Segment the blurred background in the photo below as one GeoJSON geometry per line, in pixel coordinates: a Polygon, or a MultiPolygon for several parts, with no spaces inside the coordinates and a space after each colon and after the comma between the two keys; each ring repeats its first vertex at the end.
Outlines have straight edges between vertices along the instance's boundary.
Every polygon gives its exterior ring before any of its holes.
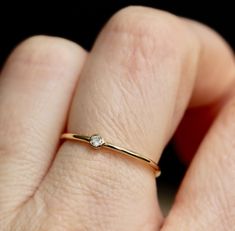
{"type": "MultiPolygon", "coordinates": [[[[139,1],[120,0],[100,1],[83,0],[85,1],[77,1],[72,3],[68,1],[48,2],[45,3],[41,2],[31,1],[31,3],[24,4],[22,1],[14,3],[8,2],[9,5],[1,6],[0,23],[1,27],[0,46],[0,65],[2,66],[6,58],[15,46],[24,39],[31,36],[40,34],[57,36],[66,38],[74,41],[78,43],[86,49],[90,50],[95,39],[100,30],[107,21],[115,12],[124,7],[131,5],[140,5],[153,7],[168,11],[177,15],[186,17],[200,21],[208,25],[220,33],[234,49],[235,47],[235,17],[233,3],[232,1],[213,1],[205,3],[205,1],[185,1],[187,2],[161,0],[149,1],[145,0],[139,1]]],[[[183,177],[187,167],[178,158],[172,141],[165,150],[160,163],[162,170],[162,175],[158,181],[158,185],[159,196],[163,209],[166,214],[169,209],[174,198],[175,193],[183,177]]]]}

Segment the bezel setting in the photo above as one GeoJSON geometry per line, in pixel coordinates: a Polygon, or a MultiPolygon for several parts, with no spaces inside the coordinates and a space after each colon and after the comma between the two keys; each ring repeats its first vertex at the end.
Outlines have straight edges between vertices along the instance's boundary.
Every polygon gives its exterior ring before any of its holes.
{"type": "Polygon", "coordinates": [[[89,142],[91,146],[95,148],[99,148],[102,147],[105,142],[104,141],[104,140],[101,135],[97,134],[95,134],[90,137],[90,141],[89,142]]]}

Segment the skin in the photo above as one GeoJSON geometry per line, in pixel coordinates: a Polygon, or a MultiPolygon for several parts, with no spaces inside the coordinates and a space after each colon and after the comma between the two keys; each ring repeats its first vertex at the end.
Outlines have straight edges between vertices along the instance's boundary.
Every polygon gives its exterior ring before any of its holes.
{"type": "Polygon", "coordinates": [[[105,26],[98,37],[92,50],[89,54],[78,45],[64,39],[41,36],[30,38],[22,43],[12,52],[1,73],[0,83],[0,226],[2,231],[55,231],[109,230],[126,231],[172,231],[231,230],[235,225],[235,129],[234,116],[235,110],[234,81],[235,73],[234,58],[231,50],[221,37],[210,29],[196,22],[181,18],[159,10],[142,7],[128,7],[116,13],[105,26]],[[171,137],[175,134],[175,141],[182,159],[188,162],[194,156],[178,193],[172,209],[167,217],[163,217],[157,200],[155,180],[151,169],[139,162],[107,150],[93,150],[87,145],[69,141],[60,142],[60,134],[66,131],[89,135],[98,132],[105,138],[113,143],[136,151],[158,161],[165,146],[171,137]]]}

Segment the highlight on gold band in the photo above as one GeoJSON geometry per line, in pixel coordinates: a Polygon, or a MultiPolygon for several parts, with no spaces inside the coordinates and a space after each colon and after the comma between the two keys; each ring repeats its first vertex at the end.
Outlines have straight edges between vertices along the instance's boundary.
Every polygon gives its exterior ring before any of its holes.
{"type": "Polygon", "coordinates": [[[61,139],[66,139],[84,142],[90,144],[93,148],[97,149],[102,147],[110,149],[118,152],[125,155],[132,157],[136,159],[141,160],[147,164],[154,170],[156,178],[157,177],[159,177],[161,173],[161,171],[159,167],[156,162],[140,154],[130,150],[126,149],[122,147],[117,146],[105,141],[103,137],[101,135],[97,134],[96,134],[89,136],[76,134],[70,133],[64,133],[63,135],[62,133],[61,139]]]}

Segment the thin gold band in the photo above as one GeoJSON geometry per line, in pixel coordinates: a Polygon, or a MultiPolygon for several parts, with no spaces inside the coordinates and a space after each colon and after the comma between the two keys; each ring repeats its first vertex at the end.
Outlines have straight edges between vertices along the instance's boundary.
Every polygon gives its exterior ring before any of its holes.
{"type": "Polygon", "coordinates": [[[160,176],[161,172],[160,168],[159,167],[156,162],[142,155],[130,150],[114,145],[108,142],[105,142],[103,138],[99,135],[97,134],[90,136],[76,134],[70,133],[64,133],[63,135],[62,133],[61,139],[67,139],[72,140],[79,141],[83,142],[88,143],[94,148],[100,148],[102,147],[117,151],[118,152],[131,157],[144,161],[146,163],[154,170],[156,177],[160,176]]]}

